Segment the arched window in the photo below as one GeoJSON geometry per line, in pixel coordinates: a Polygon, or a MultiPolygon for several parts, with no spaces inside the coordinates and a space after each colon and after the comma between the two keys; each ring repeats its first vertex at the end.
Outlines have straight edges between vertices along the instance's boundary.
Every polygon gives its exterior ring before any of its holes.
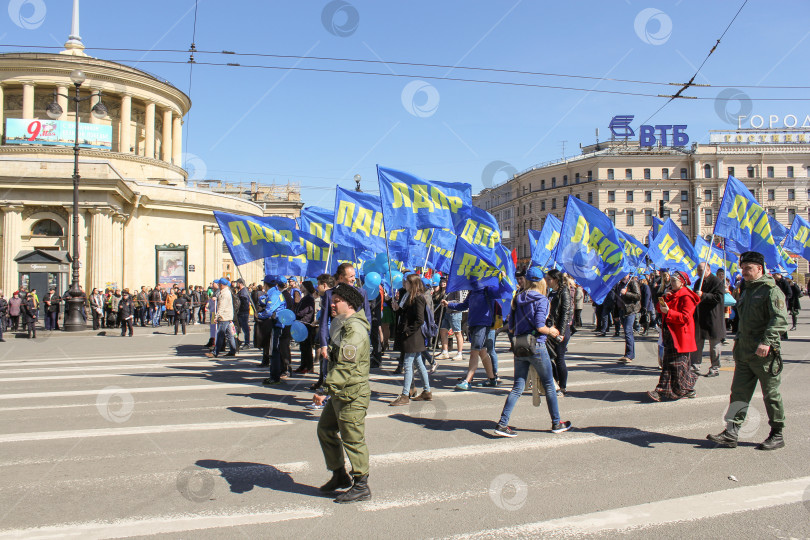
{"type": "Polygon", "coordinates": [[[44,219],[35,223],[32,228],[31,233],[34,236],[59,237],[63,236],[63,231],[60,225],[56,221],[49,219],[44,219]]]}
{"type": "Polygon", "coordinates": [[[712,178],[711,173],[711,165],[709,164],[705,164],[704,167],[704,178],[708,179],[711,178],[712,178]]]}

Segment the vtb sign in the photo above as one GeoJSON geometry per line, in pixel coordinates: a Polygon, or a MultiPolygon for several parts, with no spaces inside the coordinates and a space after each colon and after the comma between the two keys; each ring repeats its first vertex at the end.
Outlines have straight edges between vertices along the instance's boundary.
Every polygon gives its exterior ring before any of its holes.
{"type": "MultiPolygon", "coordinates": [[[[639,143],[641,147],[650,147],[654,146],[660,142],[660,146],[668,146],[677,147],[689,145],[689,137],[685,132],[687,125],[674,125],[658,124],[656,125],[641,125],[639,128],[639,143]]],[[[634,115],[619,115],[613,117],[608,127],[611,131],[614,137],[626,138],[635,136],[635,132],[630,125],[634,118],[634,115]]]]}

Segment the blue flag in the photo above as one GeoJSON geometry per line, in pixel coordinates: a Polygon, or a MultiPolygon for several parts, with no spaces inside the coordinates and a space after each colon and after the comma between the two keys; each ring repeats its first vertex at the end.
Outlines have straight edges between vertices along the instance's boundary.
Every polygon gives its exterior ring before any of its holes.
{"type": "Polygon", "coordinates": [[[365,249],[378,253],[386,251],[385,240],[385,232],[380,197],[371,194],[347,190],[338,187],[336,193],[334,226],[332,232],[332,243],[344,246],[365,249]]]}
{"type": "Polygon", "coordinates": [[[612,222],[603,212],[579,199],[569,195],[560,234],[560,239],[555,254],[555,260],[561,264],[562,268],[584,288],[597,303],[601,303],[612,288],[628,272],[625,268],[625,259],[620,241],[612,222]]]}
{"type": "Polygon", "coordinates": [[[214,215],[220,228],[223,238],[235,264],[241,265],[276,254],[297,255],[303,251],[297,238],[297,232],[294,227],[295,223],[292,219],[272,216],[266,217],[243,216],[214,211],[214,215]]]}
{"type": "Polygon", "coordinates": [[[748,250],[747,248],[741,245],[737,242],[733,240],[729,239],[724,239],[724,246],[727,253],[731,253],[740,254],[748,250]]]}
{"type": "Polygon", "coordinates": [[[651,245],[654,239],[657,235],[664,223],[665,222],[656,216],[652,216],[652,221],[653,223],[651,229],[648,234],[648,245],[651,245]]]}
{"type": "Polygon", "coordinates": [[[793,259],[789,253],[780,246],[777,246],[780,257],[780,260],[778,265],[771,267],[769,265],[768,270],[772,273],[793,274],[798,268],[798,264],[793,259]]]}
{"type": "Polygon", "coordinates": [[[697,266],[700,260],[694,247],[686,235],[672,220],[668,219],[653,241],[647,252],[647,256],[656,267],[661,269],[678,270],[685,271],[693,280],[697,273],[697,266]]]}
{"type": "Polygon", "coordinates": [[[377,166],[381,201],[385,220],[390,228],[418,229],[437,228],[455,229],[463,224],[469,216],[472,205],[471,184],[455,183],[423,180],[409,173],[377,166]]]}
{"type": "Polygon", "coordinates": [[[326,272],[326,265],[329,249],[329,245],[314,235],[309,234],[298,230],[298,239],[303,249],[299,255],[275,255],[264,259],[265,274],[279,274],[312,277],[316,277],[326,272]]]}
{"type": "Polygon", "coordinates": [[[301,210],[300,225],[300,229],[305,232],[314,235],[327,243],[331,243],[331,238],[334,221],[334,210],[312,206],[314,207],[305,207],[301,210]]]}
{"type": "Polygon", "coordinates": [[[501,241],[501,234],[499,226],[496,219],[489,213],[477,207],[472,207],[468,218],[460,229],[456,227],[456,233],[467,242],[476,246],[486,251],[493,253],[495,248],[501,241]]]}
{"type": "Polygon", "coordinates": [[[475,290],[480,288],[487,287],[493,290],[501,291],[509,287],[508,276],[501,277],[501,271],[505,274],[503,258],[478,246],[468,242],[463,238],[459,236],[454,251],[454,255],[448,279],[447,288],[447,293],[463,290],[475,290]]]}
{"type": "Polygon", "coordinates": [[[431,249],[428,258],[428,267],[443,273],[449,273],[451,268],[455,245],[457,240],[457,236],[451,232],[443,229],[435,229],[431,241],[431,249]]]}
{"type": "Polygon", "coordinates": [[[694,247],[698,257],[698,262],[708,262],[708,264],[712,273],[716,273],[718,269],[726,267],[725,259],[727,258],[722,249],[710,244],[701,237],[697,237],[695,241],[694,247]]]}
{"type": "Polygon", "coordinates": [[[783,240],[787,235],[789,229],[777,221],[775,217],[774,217],[769,214],[768,217],[769,223],[771,227],[771,232],[776,243],[777,244],[781,244],[783,240]]]}
{"type": "Polygon", "coordinates": [[[562,222],[555,216],[551,214],[547,214],[541,231],[528,230],[530,244],[531,256],[531,265],[546,269],[553,261],[553,256],[559,240],[562,222]]]}
{"type": "Polygon", "coordinates": [[[799,255],[806,259],[810,260],[810,222],[797,215],[794,219],[783,246],[785,250],[799,255]]]}
{"type": "Polygon", "coordinates": [[[622,246],[626,261],[628,270],[634,274],[640,268],[645,268],[645,255],[647,251],[647,247],[634,237],[618,229],[616,231],[622,246]]]}
{"type": "Polygon", "coordinates": [[[761,253],[765,257],[766,266],[770,268],[779,268],[783,262],[783,258],[779,251],[772,234],[770,222],[767,214],[759,204],[745,185],[733,176],[729,176],[714,229],[714,235],[735,241],[736,247],[743,251],[753,251],[761,253]]]}

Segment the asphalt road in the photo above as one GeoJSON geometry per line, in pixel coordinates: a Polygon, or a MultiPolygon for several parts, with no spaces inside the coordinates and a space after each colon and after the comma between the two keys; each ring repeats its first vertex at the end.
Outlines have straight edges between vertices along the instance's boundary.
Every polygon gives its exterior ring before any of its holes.
{"type": "Polygon", "coordinates": [[[266,389],[259,384],[266,372],[257,366],[259,355],[255,349],[215,362],[202,356],[206,336],[198,326],[186,337],[137,328],[135,338],[41,332],[38,340],[10,339],[0,345],[0,538],[58,537],[283,538],[606,537],[810,538],[810,317],[802,317],[799,328],[783,346],[785,360],[782,389],[787,411],[786,448],[772,452],[755,451],[753,446],[769,434],[760,392],[756,392],[738,449],[716,449],[704,436],[722,430],[733,366],[727,345],[720,377],[699,379],[696,398],[673,403],[650,403],[644,392],[654,387],[658,377],[655,337],[637,341],[637,362],[627,366],[614,362],[624,352],[621,339],[594,337],[589,327],[574,336],[569,347],[570,395],[559,400],[563,418],[573,422],[574,430],[554,436],[545,405],[533,408],[529,391],[519,402],[510,422],[520,434],[512,440],[491,436],[510,386],[513,363],[505,337],[497,343],[503,387],[467,392],[451,391],[467,363],[444,361],[433,378],[435,401],[393,408],[386,404],[398,393],[402,377],[391,375],[395,361],[372,373],[373,396],[367,423],[373,500],[353,505],[337,505],[316,490],[328,477],[315,433],[318,412],[305,411],[314,375],[291,379],[285,386],[266,389]]]}

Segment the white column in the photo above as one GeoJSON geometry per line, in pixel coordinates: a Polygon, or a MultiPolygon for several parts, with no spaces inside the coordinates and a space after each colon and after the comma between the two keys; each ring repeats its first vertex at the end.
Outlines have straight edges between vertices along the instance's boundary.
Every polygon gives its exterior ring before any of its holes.
{"type": "Polygon", "coordinates": [[[172,139],[173,137],[172,146],[172,161],[175,166],[182,166],[182,119],[178,113],[173,118],[172,139]]]}
{"type": "Polygon", "coordinates": [[[99,88],[91,87],[88,89],[91,93],[89,109],[88,113],[89,115],[89,119],[91,124],[98,124],[102,122],[98,119],[92,114],[92,108],[100,101],[100,97],[98,95],[99,88]]]}
{"type": "Polygon", "coordinates": [[[171,162],[173,142],[172,137],[172,112],[170,108],[163,111],[162,140],[161,146],[162,154],[162,160],[166,162],[171,162]]]}
{"type": "Polygon", "coordinates": [[[223,251],[222,246],[223,238],[218,226],[214,231],[213,239],[214,257],[214,274],[217,278],[223,276],[223,251]]]}
{"type": "Polygon", "coordinates": [[[3,228],[2,247],[0,265],[0,281],[6,298],[10,298],[13,291],[17,289],[18,283],[18,277],[16,264],[14,259],[22,248],[22,205],[3,205],[3,228]]]}
{"type": "Polygon", "coordinates": [[[131,96],[126,94],[121,97],[121,107],[119,141],[119,147],[118,151],[122,153],[130,153],[131,143],[131,96]]]}
{"type": "Polygon", "coordinates": [[[62,113],[58,119],[58,120],[63,121],[68,121],[69,104],[67,96],[70,88],[66,86],[57,86],[57,102],[60,106],[62,110],[62,113]]]}
{"type": "Polygon", "coordinates": [[[94,208],[89,210],[91,217],[91,227],[89,259],[86,264],[90,270],[89,287],[97,287],[103,290],[107,282],[114,281],[112,274],[111,248],[112,242],[112,219],[110,210],[103,208],[94,208]]]}
{"type": "Polygon", "coordinates": [[[23,119],[34,119],[34,84],[30,82],[24,82],[23,85],[23,119]]]}
{"type": "Polygon", "coordinates": [[[155,102],[147,102],[146,106],[145,123],[146,134],[145,147],[145,156],[149,158],[155,158],[155,102]]]}
{"type": "MultiPolygon", "coordinates": [[[[79,276],[79,284],[85,288],[85,292],[89,292],[86,288],[88,284],[89,274],[88,259],[89,255],[88,244],[88,216],[87,209],[80,207],[78,224],[79,250],[78,260],[80,261],[79,276]]],[[[74,257],[72,240],[73,228],[73,217],[72,213],[73,209],[72,205],[67,205],[63,207],[68,215],[67,227],[65,231],[65,240],[66,250],[74,257]]]]}
{"type": "Polygon", "coordinates": [[[0,134],[1,136],[4,132],[4,93],[2,84],[0,84],[0,134]]]}
{"type": "Polygon", "coordinates": [[[122,289],[127,285],[123,283],[123,230],[124,216],[116,213],[112,218],[112,243],[110,252],[110,256],[112,260],[112,281],[116,283],[118,287],[122,289]]]}

